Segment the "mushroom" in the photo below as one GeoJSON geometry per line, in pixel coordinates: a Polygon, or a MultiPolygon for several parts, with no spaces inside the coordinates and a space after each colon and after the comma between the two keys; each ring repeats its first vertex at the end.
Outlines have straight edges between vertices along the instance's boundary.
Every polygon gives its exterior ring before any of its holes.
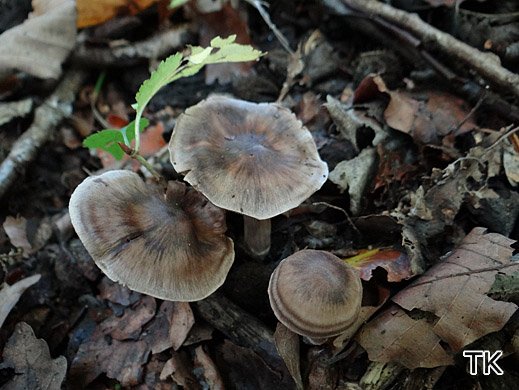
{"type": "Polygon", "coordinates": [[[234,260],[233,241],[224,235],[226,228],[224,211],[211,204],[201,194],[179,182],[169,182],[166,194],[158,188],[144,183],[138,175],[129,171],[115,170],[85,179],[72,194],[69,206],[71,221],[79,237],[99,268],[112,280],[127,285],[130,289],[162,299],[176,301],[193,301],[205,298],[222,285],[234,260]]]}
{"type": "Polygon", "coordinates": [[[360,277],[357,271],[332,254],[325,251],[315,250],[302,250],[282,260],[271,275],[268,290],[269,300],[274,313],[278,320],[291,330],[306,337],[315,344],[320,344],[330,337],[341,334],[353,324],[360,310],[362,298],[362,286],[360,277]]]}
{"type": "Polygon", "coordinates": [[[185,174],[185,180],[202,193],[215,205],[244,215],[244,240],[252,255],[262,258],[270,251],[271,218],[296,207],[322,186],[328,175],[328,165],[321,160],[311,134],[289,110],[277,104],[267,103],[258,104],[231,98],[218,96],[211,97],[188,109],[177,120],[169,146],[171,161],[176,171],[185,174]]]}

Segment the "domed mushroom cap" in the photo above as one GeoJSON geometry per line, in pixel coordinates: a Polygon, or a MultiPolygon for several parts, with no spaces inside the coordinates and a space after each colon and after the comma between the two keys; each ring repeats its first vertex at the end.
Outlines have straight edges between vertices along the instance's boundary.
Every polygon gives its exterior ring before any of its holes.
{"type": "Polygon", "coordinates": [[[265,103],[258,104],[224,97],[212,97],[188,109],[178,118],[169,146],[172,164],[177,172],[186,173],[185,180],[199,190],[215,205],[259,219],[267,219],[280,214],[299,205],[322,186],[328,175],[328,167],[320,158],[314,141],[311,134],[289,110],[277,104],[265,103]]]}
{"type": "Polygon", "coordinates": [[[133,290],[166,300],[181,301],[193,301],[203,299],[222,285],[234,259],[233,241],[223,234],[226,229],[224,211],[211,204],[200,194],[193,190],[187,190],[182,183],[169,182],[167,198],[156,187],[145,184],[137,174],[129,171],[116,170],[107,172],[99,176],[89,177],[78,186],[71,197],[69,208],[72,223],[79,237],[95,262],[110,279],[121,283],[133,290]]]}
{"type": "Polygon", "coordinates": [[[323,339],[340,334],[354,322],[359,312],[362,298],[362,286],[360,278],[355,270],[330,253],[316,250],[302,250],[281,261],[271,276],[268,291],[271,306],[278,320],[295,333],[314,339],[323,339]]]}

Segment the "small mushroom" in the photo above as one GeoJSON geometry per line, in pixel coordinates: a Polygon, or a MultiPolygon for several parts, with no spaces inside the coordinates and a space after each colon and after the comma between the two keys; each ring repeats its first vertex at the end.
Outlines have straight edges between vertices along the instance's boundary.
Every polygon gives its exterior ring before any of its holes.
{"type": "Polygon", "coordinates": [[[329,252],[316,250],[301,250],[281,261],[271,276],[268,291],[271,306],[278,320],[291,330],[306,337],[315,344],[320,344],[328,338],[343,333],[355,320],[360,310],[362,298],[362,283],[357,271],[329,252]]]}
{"type": "Polygon", "coordinates": [[[69,206],[71,221],[79,237],[99,268],[112,280],[127,285],[130,289],[162,299],[176,301],[193,301],[205,298],[222,285],[234,260],[233,241],[224,235],[226,228],[224,211],[213,205],[199,193],[192,189],[187,190],[183,183],[169,182],[166,194],[158,188],[144,183],[138,175],[130,171],[116,170],[85,179],[72,194],[69,206]]]}
{"type": "Polygon", "coordinates": [[[215,205],[244,215],[244,240],[253,255],[261,258],[270,251],[270,218],[296,207],[321,187],[328,177],[328,165],[321,160],[311,134],[289,110],[277,104],[269,103],[258,104],[225,97],[211,97],[188,109],[177,120],[169,146],[172,165],[176,171],[185,174],[185,180],[199,190],[215,205]]]}

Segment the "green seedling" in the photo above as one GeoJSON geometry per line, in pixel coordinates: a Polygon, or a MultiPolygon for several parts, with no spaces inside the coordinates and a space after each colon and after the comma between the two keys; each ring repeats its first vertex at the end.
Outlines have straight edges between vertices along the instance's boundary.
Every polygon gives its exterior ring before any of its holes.
{"type": "Polygon", "coordinates": [[[140,146],[140,132],[148,126],[148,121],[142,118],[146,106],[161,88],[180,78],[192,76],[200,71],[205,65],[218,63],[243,62],[256,60],[264,54],[251,46],[235,43],[236,35],[232,35],[226,38],[217,37],[212,40],[209,47],[189,46],[190,54],[176,53],[163,60],[149,78],[142,83],[135,97],[136,103],[132,105],[136,112],[135,120],[122,129],[106,129],[89,136],[84,140],[83,145],[88,148],[100,148],[111,154],[117,159],[121,159],[126,152],[142,163],[144,159],[138,155],[140,146]],[[133,147],[132,140],[136,140],[133,147]]]}

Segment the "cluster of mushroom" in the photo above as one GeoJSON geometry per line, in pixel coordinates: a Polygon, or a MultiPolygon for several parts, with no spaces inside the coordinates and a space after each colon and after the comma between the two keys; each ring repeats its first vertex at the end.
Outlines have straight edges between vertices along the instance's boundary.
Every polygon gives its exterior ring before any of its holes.
{"type": "MultiPolygon", "coordinates": [[[[72,194],[69,207],[72,223],[78,235],[95,262],[109,278],[135,290],[158,298],[175,301],[195,301],[205,298],[222,285],[234,260],[233,241],[225,235],[226,226],[224,209],[244,214],[244,242],[253,256],[263,258],[270,250],[270,219],[298,205],[320,188],[327,178],[329,168],[320,158],[311,134],[290,111],[276,104],[257,104],[224,97],[212,97],[187,110],[178,120],[169,145],[172,165],[193,188],[188,188],[183,183],[170,181],[165,189],[157,185],[147,185],[135,172],[116,170],[87,178],[72,194]]],[[[269,298],[275,315],[285,326],[317,343],[343,332],[355,319],[361,306],[362,288],[358,274],[336,257],[324,251],[302,250],[283,260],[272,274],[268,290],[269,298]]]]}

